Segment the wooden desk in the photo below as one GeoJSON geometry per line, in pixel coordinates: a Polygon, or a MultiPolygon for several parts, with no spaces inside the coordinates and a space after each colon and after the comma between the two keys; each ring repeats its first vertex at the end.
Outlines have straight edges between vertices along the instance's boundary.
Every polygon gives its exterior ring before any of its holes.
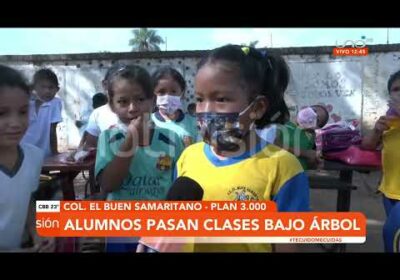
{"type": "Polygon", "coordinates": [[[82,171],[89,171],[89,182],[91,194],[96,193],[96,188],[94,172],[95,162],[94,156],[82,162],[75,162],[67,163],[62,160],[66,158],[67,153],[62,153],[57,155],[49,157],[45,159],[44,164],[42,168],[42,172],[48,173],[52,171],[57,171],[61,172],[57,176],[61,181],[62,190],[64,200],[75,200],[75,194],[74,185],[73,181],[78,174],[82,171]]]}

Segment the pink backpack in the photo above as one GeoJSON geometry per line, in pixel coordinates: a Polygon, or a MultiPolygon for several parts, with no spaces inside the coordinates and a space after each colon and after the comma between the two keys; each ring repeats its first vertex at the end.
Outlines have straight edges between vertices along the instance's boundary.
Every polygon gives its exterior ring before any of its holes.
{"type": "Polygon", "coordinates": [[[348,148],[352,145],[357,145],[361,144],[362,138],[360,131],[350,124],[343,122],[339,123],[335,123],[328,125],[323,128],[316,131],[316,145],[318,150],[324,154],[327,152],[344,150],[348,148]]]}
{"type": "Polygon", "coordinates": [[[330,160],[338,160],[345,163],[349,165],[355,165],[366,166],[381,167],[381,151],[362,150],[359,146],[353,145],[344,150],[338,151],[333,151],[324,153],[324,158],[330,160]]]}

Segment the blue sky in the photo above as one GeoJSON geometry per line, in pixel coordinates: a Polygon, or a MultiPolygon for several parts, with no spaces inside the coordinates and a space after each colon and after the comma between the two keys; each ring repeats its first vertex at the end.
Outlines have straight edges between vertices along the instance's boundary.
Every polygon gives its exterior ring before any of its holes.
{"type": "MultiPolygon", "coordinates": [[[[198,50],[211,49],[225,44],[232,43],[239,44],[259,40],[257,47],[271,47],[271,37],[272,39],[272,47],[325,46],[335,45],[337,39],[340,44],[347,40],[357,40],[365,36],[369,44],[387,44],[387,28],[154,28],[168,43],[161,45],[161,50],[198,50]]],[[[132,35],[133,28],[0,28],[0,55],[56,54],[65,53],[85,53],[106,51],[113,52],[125,52],[131,49],[128,42],[132,35]]],[[[389,43],[400,43],[400,28],[389,28],[389,43]]]]}

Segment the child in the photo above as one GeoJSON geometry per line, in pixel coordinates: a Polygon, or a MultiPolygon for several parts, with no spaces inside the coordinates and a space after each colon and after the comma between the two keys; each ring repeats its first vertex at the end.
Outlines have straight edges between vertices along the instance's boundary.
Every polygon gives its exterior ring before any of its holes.
{"type": "Polygon", "coordinates": [[[35,209],[32,203],[30,203],[32,193],[38,189],[39,181],[44,152],[40,149],[30,144],[23,143],[19,144],[24,134],[28,127],[29,119],[29,88],[21,74],[15,70],[6,66],[0,65],[0,251],[22,251],[21,244],[23,234],[26,222],[36,245],[28,251],[43,251],[54,250],[54,239],[49,240],[41,238],[36,235],[34,217],[35,209]]]}
{"type": "MultiPolygon", "coordinates": [[[[118,118],[116,114],[112,111],[108,103],[108,99],[107,95],[100,95],[96,94],[93,98],[96,97],[96,101],[93,99],[93,108],[96,102],[96,108],[92,111],[90,115],[82,137],[80,142],[76,151],[71,152],[67,158],[68,161],[75,161],[75,155],[80,151],[89,151],[97,147],[98,138],[101,132],[105,130],[118,123],[118,118]]],[[[102,86],[105,92],[109,91],[108,90],[108,81],[114,73],[123,67],[123,65],[117,64],[108,69],[104,78],[102,82],[102,86]]]]}
{"type": "MultiPolygon", "coordinates": [[[[98,138],[101,132],[105,130],[118,123],[118,118],[116,114],[112,111],[108,102],[106,104],[95,109],[94,109],[89,118],[88,123],[85,130],[87,133],[85,138],[85,142],[84,144],[86,148],[96,147],[98,138]]],[[[116,72],[124,67],[124,65],[116,64],[108,69],[102,83],[103,88],[106,93],[108,90],[108,81],[112,76],[116,72]]]]}
{"type": "Polygon", "coordinates": [[[107,104],[108,103],[107,96],[100,92],[93,95],[92,100],[92,104],[91,108],[87,108],[82,114],[81,119],[75,121],[75,125],[77,126],[80,131],[81,137],[83,137],[90,115],[93,111],[95,109],[102,106],[107,104]]]}
{"type": "Polygon", "coordinates": [[[363,138],[362,147],[365,149],[369,149],[373,150],[382,145],[382,161],[383,177],[379,189],[383,196],[383,202],[387,218],[383,229],[383,233],[385,252],[400,252],[400,169],[398,164],[400,161],[400,150],[399,152],[400,143],[400,70],[389,77],[387,88],[390,96],[389,109],[386,116],[381,116],[375,124],[374,128],[371,134],[363,138]]]}
{"type": "Polygon", "coordinates": [[[53,155],[58,153],[57,144],[57,135],[56,128],[58,123],[62,121],[61,114],[62,106],[61,99],[54,97],[59,90],[59,84],[56,74],[51,70],[46,68],[38,70],[34,75],[33,80],[33,95],[30,101],[29,112],[29,126],[27,131],[22,140],[22,143],[28,143],[36,146],[44,151],[45,157],[53,155]]]}
{"type": "Polygon", "coordinates": [[[159,69],[153,74],[154,92],[156,96],[157,111],[152,114],[152,119],[156,125],[176,132],[183,140],[186,147],[193,143],[197,140],[197,130],[196,119],[188,114],[183,114],[181,100],[186,87],[185,80],[179,72],[173,68],[167,66],[159,69]]]}
{"type": "MultiPolygon", "coordinates": [[[[108,193],[108,200],[164,200],[168,190],[172,183],[173,167],[184,147],[183,143],[177,135],[170,131],[156,126],[150,120],[150,114],[152,110],[152,100],[153,95],[151,79],[147,71],[138,66],[129,65],[116,72],[110,80],[108,89],[110,107],[119,119],[118,124],[102,132],[99,138],[95,169],[97,179],[103,192],[108,193]]],[[[113,250],[134,251],[134,247],[121,244],[122,248],[115,248],[119,244],[115,244],[114,248],[109,247],[108,251],[113,250]]]]}
{"type": "Polygon", "coordinates": [[[329,113],[325,107],[321,105],[312,105],[301,110],[298,114],[296,123],[289,121],[284,125],[277,127],[277,134],[275,144],[287,150],[297,156],[304,169],[306,170],[310,167],[314,167],[317,165],[319,158],[315,149],[315,129],[319,129],[325,126],[329,120],[329,113]]]}
{"type": "MultiPolygon", "coordinates": [[[[197,101],[196,113],[203,141],[192,145],[185,149],[177,163],[177,177],[186,176],[197,182],[204,190],[203,200],[227,201],[232,200],[272,200],[277,203],[278,211],[309,211],[309,187],[307,178],[298,160],[291,154],[274,145],[265,142],[256,135],[255,128],[261,129],[273,120],[277,123],[283,123],[285,119],[286,106],[283,100],[283,95],[289,80],[288,67],[282,58],[271,55],[265,55],[253,48],[231,45],[227,45],[214,50],[200,62],[195,82],[197,101]]],[[[194,252],[216,251],[257,252],[272,251],[272,246],[268,244],[196,244],[192,247],[194,252]]],[[[291,246],[276,245],[277,251],[281,251],[291,246]]],[[[155,248],[149,243],[150,248],[155,248]]],[[[145,240],[141,244],[146,244],[145,240]]]]}
{"type": "Polygon", "coordinates": [[[76,125],[79,129],[82,135],[81,134],[82,137],[80,142],[79,147],[83,147],[83,146],[86,141],[88,133],[86,130],[87,125],[91,112],[96,109],[108,103],[108,100],[106,95],[102,93],[96,93],[92,98],[92,106],[93,110],[89,111],[86,112],[83,117],[83,120],[76,121],[76,125]]]}

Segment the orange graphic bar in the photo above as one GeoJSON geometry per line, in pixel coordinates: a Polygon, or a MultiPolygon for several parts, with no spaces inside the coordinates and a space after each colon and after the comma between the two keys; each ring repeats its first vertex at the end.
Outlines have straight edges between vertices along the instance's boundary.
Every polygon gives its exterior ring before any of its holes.
{"type": "Polygon", "coordinates": [[[366,47],[362,48],[334,48],[333,51],[333,55],[336,56],[367,56],[368,54],[368,48],[366,47]]]}
{"type": "Polygon", "coordinates": [[[194,201],[188,202],[156,201],[54,201],[39,202],[37,204],[36,228],[39,235],[44,236],[73,237],[130,237],[140,236],[154,237],[158,236],[173,237],[303,237],[366,237],[366,218],[362,213],[354,212],[315,212],[299,213],[277,212],[275,203],[268,201],[231,201],[227,202],[215,201],[194,201]]]}

